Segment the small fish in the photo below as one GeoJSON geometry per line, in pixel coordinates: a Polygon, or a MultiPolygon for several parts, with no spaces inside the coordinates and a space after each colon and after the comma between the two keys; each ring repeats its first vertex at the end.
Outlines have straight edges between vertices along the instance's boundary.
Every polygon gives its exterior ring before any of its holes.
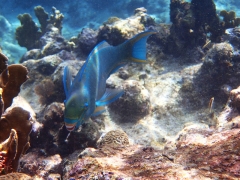
{"type": "Polygon", "coordinates": [[[214,97],[212,97],[209,102],[208,107],[210,114],[212,111],[214,101],[214,97]]]}
{"type": "Polygon", "coordinates": [[[65,105],[64,116],[65,125],[68,131],[72,131],[80,126],[91,116],[95,116],[101,114],[105,110],[105,106],[111,103],[119,98],[124,92],[123,90],[119,89],[110,89],[106,88],[106,81],[110,75],[114,73],[121,67],[125,65],[129,62],[146,62],[146,44],[147,38],[151,35],[156,33],[152,31],[145,31],[147,32],[140,33],[134,37],[123,43],[117,46],[111,46],[105,41],[98,44],[92,51],[88,57],[86,61],[77,74],[74,80],[72,82],[72,76],[70,70],[67,66],[64,69],[63,81],[64,89],[66,95],[66,99],[64,102],[65,105]]]}

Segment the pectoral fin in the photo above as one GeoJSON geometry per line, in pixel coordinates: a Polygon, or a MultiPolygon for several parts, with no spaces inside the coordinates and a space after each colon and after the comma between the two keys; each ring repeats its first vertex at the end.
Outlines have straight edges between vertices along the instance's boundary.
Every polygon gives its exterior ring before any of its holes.
{"type": "Polygon", "coordinates": [[[94,113],[93,112],[92,116],[97,116],[104,112],[105,110],[105,106],[96,106],[94,113]]]}
{"type": "Polygon", "coordinates": [[[120,89],[109,89],[107,88],[104,94],[96,103],[97,106],[104,106],[109,104],[113,102],[119,98],[119,97],[123,95],[124,91],[120,89]]]}

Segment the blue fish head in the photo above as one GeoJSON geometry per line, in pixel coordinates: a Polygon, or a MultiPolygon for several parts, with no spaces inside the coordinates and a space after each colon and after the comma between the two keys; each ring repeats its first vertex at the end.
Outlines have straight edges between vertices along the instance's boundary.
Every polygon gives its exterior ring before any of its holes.
{"type": "Polygon", "coordinates": [[[70,100],[65,102],[64,119],[65,124],[66,128],[69,131],[73,131],[77,126],[77,128],[84,123],[86,111],[88,110],[88,106],[84,104],[85,105],[79,106],[74,100],[70,100]]]}

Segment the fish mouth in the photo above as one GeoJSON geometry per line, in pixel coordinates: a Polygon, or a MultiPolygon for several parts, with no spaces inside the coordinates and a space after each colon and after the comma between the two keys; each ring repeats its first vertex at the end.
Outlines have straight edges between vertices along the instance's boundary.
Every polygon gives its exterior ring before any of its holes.
{"type": "Polygon", "coordinates": [[[66,129],[69,131],[73,131],[75,129],[76,123],[71,124],[65,123],[66,129]]]}

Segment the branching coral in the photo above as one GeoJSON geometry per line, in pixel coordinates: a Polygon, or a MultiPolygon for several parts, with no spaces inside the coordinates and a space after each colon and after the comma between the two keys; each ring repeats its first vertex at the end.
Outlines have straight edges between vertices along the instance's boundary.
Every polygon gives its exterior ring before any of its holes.
{"type": "Polygon", "coordinates": [[[46,13],[43,7],[41,6],[36,6],[34,9],[35,14],[38,19],[39,22],[41,26],[40,29],[41,27],[41,32],[44,33],[48,23],[48,17],[49,19],[48,15],[47,11],[46,13]]]}
{"type": "Polygon", "coordinates": [[[15,33],[16,39],[17,40],[19,45],[23,47],[25,47],[29,50],[31,49],[38,48],[39,46],[39,39],[41,35],[41,33],[37,30],[40,28],[38,28],[30,15],[25,13],[26,14],[22,14],[18,15],[18,19],[20,20],[21,24],[21,26],[17,28],[15,33]]]}
{"type": "Polygon", "coordinates": [[[223,17],[223,21],[222,24],[225,28],[225,29],[229,28],[233,28],[238,26],[239,24],[240,26],[240,18],[238,18],[236,17],[236,13],[233,11],[231,11],[227,12],[226,10],[222,10],[220,13],[220,17],[221,16],[223,17]]]}
{"type": "Polygon", "coordinates": [[[18,42],[20,46],[25,47],[29,50],[40,47],[39,40],[42,35],[46,32],[47,24],[51,24],[60,30],[58,31],[61,32],[62,26],[62,22],[64,17],[62,13],[60,13],[60,11],[53,7],[52,10],[53,10],[53,14],[49,18],[48,13],[45,12],[43,7],[39,6],[36,6],[34,10],[37,17],[40,23],[41,27],[40,26],[41,31],[39,31],[39,27],[36,24],[32,19],[32,17],[28,14],[27,13],[18,15],[18,19],[20,20],[21,24],[21,26],[16,29],[15,35],[18,42]]]}
{"type": "Polygon", "coordinates": [[[50,16],[49,24],[52,24],[59,29],[60,34],[61,33],[62,27],[62,23],[64,16],[61,12],[54,7],[52,7],[53,14],[50,16]]]}

